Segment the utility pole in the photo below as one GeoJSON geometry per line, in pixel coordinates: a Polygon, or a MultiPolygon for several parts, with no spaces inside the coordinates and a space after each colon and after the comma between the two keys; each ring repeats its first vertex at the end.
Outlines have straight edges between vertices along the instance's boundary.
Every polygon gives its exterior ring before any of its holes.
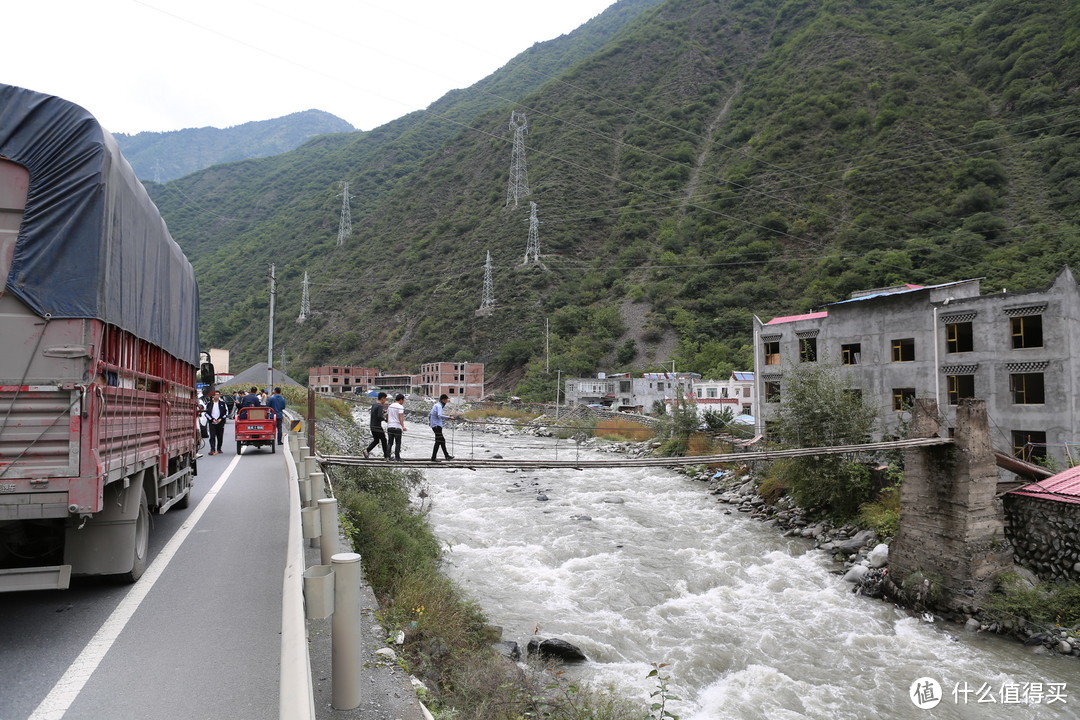
{"type": "Polygon", "coordinates": [[[561,369],[557,371],[557,384],[556,407],[555,420],[557,425],[559,416],[559,412],[561,401],[561,369]]]}
{"type": "Polygon", "coordinates": [[[538,232],[537,206],[536,202],[530,201],[530,215],[527,246],[523,265],[528,264],[531,258],[535,263],[540,263],[540,252],[538,232]]]}
{"type": "Polygon", "coordinates": [[[545,317],[545,374],[550,374],[550,352],[549,329],[549,319],[545,317]]]}
{"type": "Polygon", "coordinates": [[[348,181],[344,181],[344,187],[342,195],[340,195],[343,199],[340,218],[337,245],[339,247],[343,246],[346,239],[352,234],[351,215],[349,185],[348,181]]]}
{"type": "Polygon", "coordinates": [[[274,327],[274,321],[276,290],[276,282],[275,265],[271,262],[269,275],[270,283],[269,327],[268,337],[267,388],[272,388],[273,384],[273,367],[274,327]]]}
{"type": "Polygon", "coordinates": [[[311,315],[309,293],[309,279],[308,272],[305,271],[302,287],[302,297],[300,313],[297,319],[297,323],[303,323],[311,315]]]}
{"type": "Polygon", "coordinates": [[[495,303],[493,289],[493,282],[492,273],[493,269],[490,251],[487,251],[486,261],[484,271],[483,294],[482,302],[480,308],[476,311],[476,315],[489,315],[494,309],[495,303]]]}
{"type": "Polygon", "coordinates": [[[527,129],[527,119],[524,113],[513,111],[509,124],[509,128],[514,134],[513,138],[510,174],[505,206],[509,206],[512,200],[515,209],[518,205],[518,201],[531,193],[528,184],[524,136],[527,129]]]}

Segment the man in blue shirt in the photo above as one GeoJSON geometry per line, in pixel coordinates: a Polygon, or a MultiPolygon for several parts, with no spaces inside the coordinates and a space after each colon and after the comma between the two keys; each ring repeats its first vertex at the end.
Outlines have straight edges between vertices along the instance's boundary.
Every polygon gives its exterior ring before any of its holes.
{"type": "Polygon", "coordinates": [[[286,399],[282,396],[280,387],[275,387],[273,395],[267,400],[267,405],[274,410],[276,420],[277,438],[277,444],[283,445],[283,425],[284,413],[287,403],[286,399]]]}
{"type": "Polygon", "coordinates": [[[429,415],[429,423],[434,432],[435,438],[435,443],[432,452],[431,462],[437,461],[437,452],[441,448],[447,460],[453,460],[453,456],[449,454],[443,434],[443,428],[444,422],[448,417],[444,411],[445,406],[449,399],[446,394],[442,394],[434,405],[429,415]]]}

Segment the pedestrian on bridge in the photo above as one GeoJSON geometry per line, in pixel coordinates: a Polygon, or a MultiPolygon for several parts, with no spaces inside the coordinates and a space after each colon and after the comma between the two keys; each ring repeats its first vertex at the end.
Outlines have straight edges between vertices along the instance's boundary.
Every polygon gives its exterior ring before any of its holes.
{"type": "Polygon", "coordinates": [[[277,444],[282,446],[283,442],[283,429],[284,411],[288,402],[281,393],[281,387],[275,387],[273,393],[265,403],[274,410],[276,420],[277,444]]]}
{"type": "Polygon", "coordinates": [[[387,428],[389,447],[393,450],[394,460],[401,461],[401,446],[403,434],[407,430],[404,418],[404,411],[403,402],[405,398],[404,394],[398,393],[395,397],[395,402],[390,405],[388,409],[387,420],[387,428]]]}
{"type": "Polygon", "coordinates": [[[386,412],[387,394],[380,391],[370,410],[370,420],[369,425],[373,438],[370,444],[362,453],[365,458],[369,457],[371,450],[381,443],[384,459],[389,459],[390,455],[387,438],[383,428],[383,423],[386,419],[386,412]]]}
{"type": "Polygon", "coordinates": [[[451,416],[445,415],[445,406],[449,400],[448,395],[442,394],[432,408],[429,415],[429,423],[435,435],[435,443],[432,450],[431,462],[438,461],[438,450],[441,448],[446,460],[454,460],[453,456],[448,452],[443,432],[444,421],[451,416]]]}

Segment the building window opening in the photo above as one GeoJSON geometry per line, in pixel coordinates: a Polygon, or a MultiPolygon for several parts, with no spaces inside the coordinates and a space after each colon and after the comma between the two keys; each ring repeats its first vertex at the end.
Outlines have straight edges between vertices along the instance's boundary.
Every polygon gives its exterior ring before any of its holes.
{"type": "Polygon", "coordinates": [[[1020,373],[1010,375],[1010,391],[1013,396],[1013,404],[1045,404],[1044,375],[1041,373],[1020,373]]]}
{"type": "Polygon", "coordinates": [[[893,410],[898,411],[905,411],[910,409],[914,402],[916,396],[916,392],[915,388],[895,388],[892,390],[893,402],[893,410]]]}
{"type": "Polygon", "coordinates": [[[1043,328],[1041,314],[1011,318],[1010,325],[1012,340],[1014,349],[1043,347],[1043,328]]]}
{"type": "Polygon", "coordinates": [[[946,324],[946,344],[948,353],[965,353],[974,351],[972,322],[960,322],[946,324]]]}
{"type": "Polygon", "coordinates": [[[799,342],[800,362],[817,362],[817,338],[801,338],[799,342]]]}
{"type": "Polygon", "coordinates": [[[861,343],[854,343],[852,344],[843,344],[841,347],[841,360],[843,365],[856,365],[860,364],[861,356],[861,343]]]}
{"type": "Polygon", "coordinates": [[[764,347],[765,365],[781,365],[780,352],[780,342],[777,341],[764,342],[764,347]]]}
{"type": "Polygon", "coordinates": [[[914,338],[907,338],[903,339],[896,339],[892,341],[892,362],[911,362],[915,360],[915,343],[914,338]]]}
{"type": "Polygon", "coordinates": [[[1046,433],[1042,431],[1017,430],[1012,432],[1013,455],[1028,462],[1040,464],[1046,460],[1047,456],[1046,433]]]}
{"type": "Polygon", "coordinates": [[[953,405],[957,405],[960,399],[975,397],[975,388],[974,375],[946,375],[947,382],[948,404],[953,405]]]}
{"type": "Polygon", "coordinates": [[[765,401],[771,403],[776,403],[780,402],[780,381],[766,381],[764,385],[765,401]]]}

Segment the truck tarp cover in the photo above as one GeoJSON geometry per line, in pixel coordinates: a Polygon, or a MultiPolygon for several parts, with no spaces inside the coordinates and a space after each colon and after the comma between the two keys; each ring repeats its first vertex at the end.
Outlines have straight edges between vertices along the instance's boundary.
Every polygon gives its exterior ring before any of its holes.
{"type": "Polygon", "coordinates": [[[198,291],[192,267],[168,231],[158,211],[111,137],[88,111],[63,99],[0,83],[0,156],[26,167],[30,175],[27,202],[5,290],[24,301],[36,314],[58,318],[95,318],[117,326],[191,364],[198,364],[198,291]]]}

